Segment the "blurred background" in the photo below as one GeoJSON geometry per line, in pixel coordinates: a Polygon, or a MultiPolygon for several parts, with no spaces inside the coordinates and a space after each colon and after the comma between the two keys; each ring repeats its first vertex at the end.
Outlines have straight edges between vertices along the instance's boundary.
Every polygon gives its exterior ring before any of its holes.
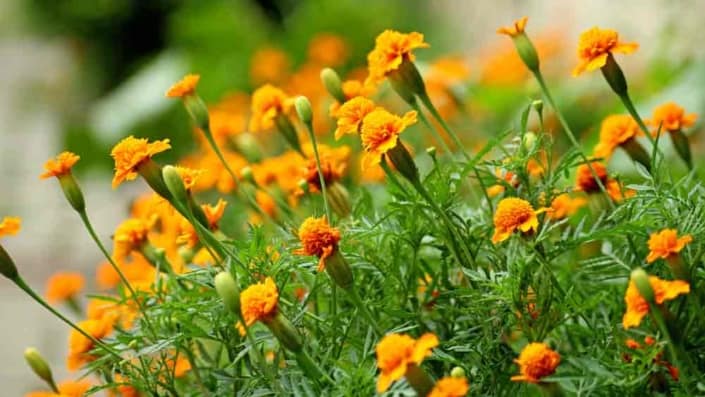
{"type": "MultiPolygon", "coordinates": [[[[100,256],[54,181],[39,181],[44,161],[63,150],[75,151],[83,158],[76,169],[88,201],[88,210],[101,237],[108,244],[111,232],[126,214],[129,200],[145,189],[141,182],[125,184],[112,191],[110,147],[126,135],[172,139],[173,150],[164,154],[164,162],[188,152],[194,145],[191,127],[179,102],[164,99],[163,91],[189,71],[202,74],[199,93],[210,104],[233,92],[249,92],[265,81],[287,80],[292,95],[322,89],[318,80],[319,67],[311,68],[313,41],[325,33],[343,39],[344,62],[336,67],[343,74],[362,66],[377,34],[386,28],[424,33],[432,48],[417,52],[421,65],[448,54],[461,58],[470,68],[468,91],[473,127],[487,137],[515,124],[522,105],[537,92],[514,52],[510,40],[495,33],[496,28],[526,14],[530,20],[527,30],[545,56],[541,63],[583,142],[595,142],[601,116],[620,109],[598,72],[572,79],[578,33],[595,25],[617,29],[625,40],[642,44],[636,55],[619,57],[639,107],[646,116],[657,103],[675,99],[689,111],[705,115],[705,32],[702,28],[705,2],[697,0],[566,1],[562,0],[472,2],[468,1],[270,0],[2,0],[0,4],[0,214],[23,217],[22,234],[2,240],[30,284],[43,293],[47,277],[58,269],[83,271],[91,285],[100,256]]],[[[22,353],[26,346],[35,346],[55,364],[58,379],[64,379],[68,329],[4,280],[0,280],[0,317],[4,322],[0,337],[0,354],[6,362],[0,369],[2,396],[18,396],[41,385],[23,364],[22,353]]]]}

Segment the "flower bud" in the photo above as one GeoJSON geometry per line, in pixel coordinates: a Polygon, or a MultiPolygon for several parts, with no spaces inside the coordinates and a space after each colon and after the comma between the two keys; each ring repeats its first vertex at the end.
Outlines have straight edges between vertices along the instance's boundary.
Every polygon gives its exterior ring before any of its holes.
{"type": "Polygon", "coordinates": [[[299,332],[287,318],[278,311],[276,315],[263,321],[265,324],[279,341],[283,347],[295,353],[302,351],[303,344],[301,336],[299,332]]]}
{"type": "Polygon", "coordinates": [[[11,280],[16,280],[19,276],[18,271],[14,262],[1,244],[0,247],[0,274],[1,274],[11,280]]]}
{"type": "Polygon", "coordinates": [[[330,95],[336,99],[341,104],[345,102],[346,98],[343,90],[342,89],[342,84],[339,76],[333,69],[329,68],[325,68],[321,71],[320,76],[321,80],[324,86],[330,95]]]}
{"type": "Polygon", "coordinates": [[[295,106],[298,116],[303,123],[310,128],[312,125],[312,121],[313,115],[310,102],[306,96],[300,96],[295,99],[295,106]]]}
{"type": "Polygon", "coordinates": [[[71,173],[68,173],[57,177],[59,181],[63,192],[67,200],[70,204],[77,212],[81,213],[85,211],[85,202],[84,197],[82,191],[80,187],[71,173]]]}
{"type": "Polygon", "coordinates": [[[303,154],[300,144],[297,132],[294,126],[286,115],[282,114],[278,114],[275,118],[275,123],[280,134],[282,135],[292,148],[298,152],[303,154]]]}
{"type": "Polygon", "coordinates": [[[603,75],[610,86],[617,95],[621,97],[627,95],[627,83],[624,74],[611,53],[609,53],[607,57],[606,63],[601,68],[603,75]]]}
{"type": "Polygon", "coordinates": [[[650,303],[654,303],[654,292],[649,281],[647,273],[641,268],[635,268],[631,273],[631,280],[636,286],[639,293],[644,299],[650,303]]]}
{"type": "Polygon", "coordinates": [[[426,152],[431,158],[435,160],[437,152],[437,148],[435,146],[431,146],[431,147],[426,148],[426,152]]]}
{"type": "Polygon", "coordinates": [[[412,183],[416,183],[419,179],[419,172],[413,159],[408,151],[399,140],[394,148],[388,151],[386,154],[393,165],[402,175],[412,183]]]}
{"type": "Polygon", "coordinates": [[[466,376],[465,370],[463,368],[456,366],[451,371],[451,376],[455,378],[465,378],[466,376]]]}
{"type": "Polygon", "coordinates": [[[195,125],[206,133],[209,133],[209,115],[207,107],[204,101],[198,95],[194,94],[183,97],[183,103],[192,120],[195,125]]]}
{"type": "Polygon", "coordinates": [[[304,179],[300,179],[297,183],[298,187],[303,193],[304,194],[308,194],[309,192],[309,186],[308,181],[304,179]]]}
{"type": "Polygon", "coordinates": [[[348,190],[342,184],[337,181],[333,181],[333,183],[326,187],[326,198],[334,212],[341,218],[344,218],[350,215],[352,209],[348,190]]]}
{"type": "Polygon", "coordinates": [[[539,72],[539,58],[535,48],[531,41],[526,34],[522,32],[522,33],[511,37],[512,38],[518,53],[520,57],[529,70],[535,73],[539,72]]]}
{"type": "Polygon", "coordinates": [[[24,352],[24,357],[26,361],[36,375],[41,379],[54,388],[55,386],[52,372],[50,367],[45,360],[41,355],[38,350],[32,347],[28,347],[24,352]]]}
{"type": "Polygon", "coordinates": [[[163,180],[172,197],[177,201],[184,205],[188,204],[188,195],[182,178],[175,167],[171,165],[167,165],[162,168],[162,174],[163,180]]]}
{"type": "Polygon", "coordinates": [[[255,180],[252,168],[249,166],[244,166],[240,171],[240,175],[242,179],[243,180],[248,182],[254,185],[256,185],[256,180],[255,180]]]}
{"type": "Polygon", "coordinates": [[[532,151],[535,145],[537,138],[536,134],[532,132],[528,132],[523,136],[522,141],[522,143],[524,147],[527,151],[532,151]]]}
{"type": "Polygon", "coordinates": [[[235,280],[229,272],[224,271],[217,274],[214,279],[215,289],[218,294],[223,301],[226,308],[233,313],[238,314],[240,311],[239,289],[235,280]]]}

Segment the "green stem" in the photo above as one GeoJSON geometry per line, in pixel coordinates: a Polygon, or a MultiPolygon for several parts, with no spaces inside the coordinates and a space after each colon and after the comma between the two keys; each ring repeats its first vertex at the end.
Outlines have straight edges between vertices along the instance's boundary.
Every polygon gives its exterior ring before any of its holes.
{"type": "Polygon", "coordinates": [[[436,108],[431,101],[427,94],[418,96],[422,102],[436,120],[440,123],[442,127],[451,138],[456,146],[461,152],[467,161],[471,161],[471,158],[464,149],[464,147],[460,139],[441,116],[436,108]]]}
{"type": "Polygon", "coordinates": [[[305,350],[302,350],[295,355],[297,362],[308,376],[316,381],[323,379],[331,385],[335,384],[334,380],[327,375],[319,366],[317,363],[315,363],[305,350]]]}
{"type": "Polygon", "coordinates": [[[649,304],[652,317],[668,342],[668,349],[671,354],[673,360],[676,367],[682,370],[681,378],[685,378],[681,382],[686,390],[687,395],[695,395],[690,388],[690,383],[688,377],[690,367],[684,367],[683,363],[680,359],[680,353],[669,330],[659,306],[650,302],[649,304]]]}
{"type": "Polygon", "coordinates": [[[439,143],[441,147],[444,152],[450,156],[454,155],[452,151],[445,141],[446,140],[442,137],[424,114],[423,111],[417,102],[415,101],[411,103],[412,108],[416,111],[418,116],[431,132],[435,140],[439,143]]]}
{"type": "Polygon", "coordinates": [[[311,123],[304,123],[309,133],[316,163],[319,180],[321,187],[321,193],[323,197],[324,208],[325,210],[326,216],[329,222],[332,222],[331,214],[328,202],[326,191],[326,184],[323,172],[321,165],[320,158],[318,150],[317,141],[311,123]]]}
{"type": "Polygon", "coordinates": [[[396,176],[393,171],[389,166],[385,158],[382,158],[380,165],[389,179],[396,187],[400,189],[405,196],[409,195],[408,191],[403,186],[396,176]]]}
{"type": "Polygon", "coordinates": [[[649,140],[652,145],[655,144],[654,138],[652,137],[648,128],[638,113],[628,93],[623,94],[625,95],[619,95],[619,97],[630,114],[634,119],[649,140]]]}
{"type": "Polygon", "coordinates": [[[354,287],[348,290],[349,295],[351,299],[355,305],[365,318],[370,326],[371,326],[377,337],[381,337],[384,333],[382,329],[378,324],[367,307],[362,300],[357,291],[354,287]]]}

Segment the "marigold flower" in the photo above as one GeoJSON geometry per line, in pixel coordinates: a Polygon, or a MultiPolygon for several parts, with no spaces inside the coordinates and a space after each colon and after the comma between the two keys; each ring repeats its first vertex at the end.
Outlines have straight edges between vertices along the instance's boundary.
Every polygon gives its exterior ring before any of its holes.
{"type": "Polygon", "coordinates": [[[677,254],[688,244],[693,241],[692,235],[685,235],[678,238],[676,229],[664,229],[662,230],[651,234],[648,242],[648,246],[650,251],[646,259],[649,264],[659,259],[667,259],[672,256],[677,254]]]}
{"type": "Polygon", "coordinates": [[[317,34],[309,43],[308,50],[308,58],[312,61],[320,65],[332,67],[339,66],[345,62],[350,52],[346,43],[342,37],[328,33],[317,34]]]}
{"type": "Polygon", "coordinates": [[[626,347],[633,350],[640,349],[641,347],[641,345],[636,340],[629,338],[631,339],[627,339],[625,342],[626,347]]]}
{"type": "Polygon", "coordinates": [[[589,164],[585,163],[578,166],[576,172],[576,180],[575,189],[581,191],[588,193],[599,192],[600,188],[594,176],[592,170],[596,174],[598,179],[604,184],[606,184],[608,179],[607,169],[603,163],[594,159],[589,164]]]}
{"type": "Polygon", "coordinates": [[[272,278],[267,277],[263,283],[258,283],[250,286],[241,292],[240,297],[240,302],[243,319],[248,327],[257,321],[264,320],[273,317],[276,313],[279,295],[277,287],[272,278]]]}
{"type": "Polygon", "coordinates": [[[428,397],[465,397],[469,389],[468,380],[464,377],[451,377],[444,377],[437,381],[434,387],[428,395],[428,397]]]}
{"type": "Polygon", "coordinates": [[[431,356],[431,350],[439,344],[438,338],[433,333],[426,333],[417,340],[406,334],[389,334],[383,337],[376,347],[377,362],[380,372],[377,384],[377,392],[381,393],[387,390],[391,384],[405,376],[407,369],[410,365],[420,365],[426,357],[431,356]]]}
{"type": "Polygon", "coordinates": [[[330,226],[325,216],[318,218],[308,217],[299,228],[298,235],[303,248],[293,251],[297,255],[303,255],[316,256],[320,258],[317,271],[321,271],[325,269],[325,261],[337,248],[341,237],[338,229],[330,226]]]}
{"type": "Polygon", "coordinates": [[[545,343],[534,342],[526,345],[520,354],[518,359],[514,361],[519,365],[520,375],[512,376],[510,380],[515,381],[534,383],[540,382],[541,378],[552,375],[555,371],[561,360],[560,355],[556,352],[548,347],[545,343]]]}
{"type": "Polygon", "coordinates": [[[494,220],[495,231],[491,241],[496,244],[509,238],[512,233],[517,229],[523,232],[536,231],[538,228],[538,219],[537,215],[545,211],[547,209],[534,210],[529,201],[514,197],[509,197],[501,200],[498,205],[495,212],[494,220]]]}
{"type": "MultiPolygon", "coordinates": [[[[649,304],[640,294],[635,282],[630,280],[628,287],[625,294],[626,310],[624,314],[622,322],[624,329],[626,329],[639,326],[642,320],[649,312],[649,304]]],[[[680,280],[669,281],[661,279],[655,276],[649,276],[649,283],[654,293],[654,299],[656,304],[662,304],[666,301],[672,300],[680,295],[690,293],[690,286],[687,282],[680,280]]]]}
{"type": "Polygon", "coordinates": [[[291,63],[288,55],[279,48],[266,47],[258,50],[253,56],[250,63],[250,76],[253,83],[258,84],[271,83],[275,84],[283,82],[289,73],[291,63]]]}
{"type": "Polygon", "coordinates": [[[636,137],[641,134],[640,128],[635,120],[630,115],[610,115],[604,119],[601,125],[599,142],[595,148],[595,156],[608,159],[616,148],[627,141],[636,137]]]}
{"type": "Polygon", "coordinates": [[[424,42],[424,37],[422,33],[413,32],[406,34],[391,30],[386,30],[376,37],[375,48],[368,55],[368,69],[369,75],[365,84],[371,83],[375,84],[380,82],[385,78],[388,73],[398,69],[403,61],[414,61],[414,56],[412,51],[417,48],[424,48],[429,47],[429,44],[424,42]]]}
{"type": "Polygon", "coordinates": [[[270,84],[265,84],[254,92],[252,96],[251,117],[249,124],[249,129],[253,132],[257,132],[267,130],[274,127],[276,117],[285,114],[290,109],[293,104],[292,100],[288,98],[284,91],[270,84]]]}
{"type": "Polygon", "coordinates": [[[398,136],[407,127],[415,123],[417,114],[416,111],[409,111],[402,117],[397,116],[390,113],[384,109],[378,108],[367,115],[363,120],[361,131],[361,140],[365,152],[362,159],[362,167],[364,170],[380,163],[382,155],[393,148],[398,144],[398,136]]]}
{"type": "Polygon", "coordinates": [[[178,355],[176,359],[168,358],[166,360],[166,369],[176,378],[180,378],[186,375],[192,368],[189,360],[182,355],[178,355]]]}
{"type": "Polygon", "coordinates": [[[166,91],[165,96],[168,98],[182,98],[186,96],[191,95],[195,92],[197,85],[200,79],[200,75],[194,74],[188,74],[179,81],[173,85],[166,91]]]}
{"type": "MultiPolygon", "coordinates": [[[[89,339],[74,329],[72,329],[69,336],[69,353],[67,359],[67,368],[72,371],[78,369],[84,364],[90,362],[95,358],[88,353],[94,348],[94,343],[89,339]]],[[[109,322],[102,320],[85,320],[78,323],[77,326],[96,339],[101,339],[107,336],[112,330],[112,326],[109,322]]]]}
{"type": "Polygon", "coordinates": [[[564,193],[555,197],[551,203],[551,211],[547,214],[550,219],[559,220],[573,215],[581,208],[587,204],[587,200],[582,197],[573,198],[569,193],[564,193]]]}
{"type": "Polygon", "coordinates": [[[184,186],[188,190],[192,190],[197,183],[198,179],[204,172],[203,170],[199,169],[194,169],[186,167],[175,166],[176,171],[183,180],[184,186]]]}
{"type": "Polygon", "coordinates": [[[54,304],[74,298],[83,288],[85,284],[85,278],[81,273],[73,272],[61,272],[53,275],[48,279],[46,289],[46,298],[48,302],[54,304]]]}
{"type": "Polygon", "coordinates": [[[337,117],[337,127],[335,131],[335,136],[336,140],[340,139],[344,134],[359,134],[363,119],[375,109],[375,105],[373,101],[362,96],[357,96],[345,102],[335,113],[334,117],[337,117]]]}
{"type": "Polygon", "coordinates": [[[64,151],[55,158],[47,160],[44,166],[46,172],[40,175],[40,179],[46,179],[52,177],[60,177],[71,172],[71,169],[80,158],[79,156],[71,152],[64,151]]]}
{"type": "Polygon", "coordinates": [[[214,230],[218,228],[217,224],[220,220],[224,214],[225,208],[227,206],[227,202],[220,198],[215,206],[207,205],[202,205],[202,208],[207,219],[211,230],[214,230]]]}
{"type": "Polygon", "coordinates": [[[513,26],[503,27],[498,28],[497,31],[498,34],[504,34],[509,36],[514,37],[523,33],[524,33],[525,27],[528,21],[528,17],[525,16],[513,22],[513,26]]]}
{"type": "Polygon", "coordinates": [[[17,217],[4,217],[0,223],[0,237],[8,235],[16,235],[20,231],[21,227],[21,218],[17,217]]]}
{"type": "Polygon", "coordinates": [[[148,236],[151,226],[149,222],[143,219],[135,218],[131,218],[122,222],[116,229],[113,237],[114,245],[113,254],[118,261],[124,259],[128,254],[134,250],[139,250],[144,243],[148,242],[148,236]]]}
{"type": "Polygon", "coordinates": [[[115,162],[115,174],[112,183],[112,187],[115,188],[123,182],[127,180],[134,180],[137,176],[137,170],[140,165],[156,154],[170,149],[169,139],[149,143],[147,139],[143,138],[136,138],[130,136],[120,141],[111,151],[111,155],[115,162]]]}
{"type": "Polygon", "coordinates": [[[634,43],[624,43],[620,42],[618,32],[610,29],[601,29],[597,27],[593,27],[580,35],[578,47],[578,54],[579,62],[573,71],[573,76],[577,76],[585,71],[592,71],[602,67],[606,64],[609,53],[618,53],[629,54],[635,52],[638,48],[638,44],[634,43]]]}
{"type": "Polygon", "coordinates": [[[83,397],[87,391],[91,386],[90,382],[85,380],[79,381],[73,381],[70,380],[59,383],[57,386],[59,393],[57,393],[46,391],[42,391],[32,392],[25,394],[25,397],[83,397]]]}
{"type": "Polygon", "coordinates": [[[616,202],[620,202],[627,198],[632,197],[636,195],[636,191],[631,189],[625,189],[621,183],[616,180],[607,180],[605,187],[607,193],[612,200],[616,202]]]}
{"type": "MultiPolygon", "coordinates": [[[[654,109],[652,118],[646,121],[646,123],[658,129],[659,125],[662,130],[672,132],[681,130],[693,126],[697,118],[695,113],[685,115],[685,109],[673,102],[667,102],[654,109]]],[[[656,135],[657,130],[654,130],[652,134],[656,135]]]]}

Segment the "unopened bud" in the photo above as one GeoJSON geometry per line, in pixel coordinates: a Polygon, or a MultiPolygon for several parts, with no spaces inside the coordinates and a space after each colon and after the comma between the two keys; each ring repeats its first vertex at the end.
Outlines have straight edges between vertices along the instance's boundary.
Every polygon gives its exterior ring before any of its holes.
{"type": "Polygon", "coordinates": [[[522,143],[524,147],[527,151],[532,151],[535,145],[537,138],[536,134],[532,132],[528,132],[523,136],[522,141],[522,143]]]}
{"type": "Polygon", "coordinates": [[[257,183],[256,182],[252,168],[249,166],[244,166],[240,171],[240,175],[243,180],[253,184],[253,185],[257,183]]]}
{"type": "Polygon", "coordinates": [[[206,133],[209,133],[209,115],[207,107],[204,101],[196,94],[188,95],[183,98],[184,105],[192,120],[195,125],[206,133]]]}
{"type": "Polygon", "coordinates": [[[636,286],[639,293],[644,299],[650,303],[654,303],[654,292],[649,280],[647,273],[641,268],[636,268],[631,273],[631,280],[636,286]]]}
{"type": "Polygon", "coordinates": [[[542,100],[541,99],[537,99],[537,100],[532,101],[531,105],[535,110],[541,119],[543,116],[543,112],[544,104],[542,100]]]}
{"type": "Polygon", "coordinates": [[[307,97],[303,96],[300,96],[295,99],[295,107],[298,115],[300,119],[306,126],[311,127],[313,115],[312,111],[311,104],[307,97]]]}
{"type": "Polygon", "coordinates": [[[297,183],[298,187],[304,194],[308,194],[309,192],[309,185],[308,181],[304,179],[300,179],[297,183]]]}
{"type": "Polygon", "coordinates": [[[218,294],[223,301],[226,308],[234,314],[238,314],[240,310],[239,289],[235,280],[229,272],[224,271],[217,274],[214,279],[215,289],[218,294]]]}
{"type": "Polygon", "coordinates": [[[437,149],[435,146],[431,146],[431,147],[426,148],[426,153],[431,157],[434,159],[436,158],[437,149]]]}
{"type": "Polygon", "coordinates": [[[329,68],[325,68],[321,71],[320,76],[321,80],[324,86],[330,95],[334,97],[340,104],[345,103],[346,99],[342,86],[341,80],[339,76],[333,69],[329,68]]]}
{"type": "Polygon", "coordinates": [[[70,204],[77,212],[81,213],[85,211],[85,202],[83,194],[81,189],[77,182],[71,173],[67,173],[57,177],[59,181],[63,192],[67,200],[70,204]]]}
{"type": "Polygon", "coordinates": [[[182,178],[175,167],[171,165],[167,165],[162,168],[162,174],[164,182],[169,191],[174,199],[182,204],[186,205],[188,202],[188,195],[182,178]]]}
{"type": "Polygon", "coordinates": [[[41,355],[38,350],[32,347],[28,347],[24,352],[24,357],[26,361],[35,374],[41,379],[54,388],[55,386],[52,372],[50,367],[46,361],[41,355]]]}
{"type": "Polygon", "coordinates": [[[455,378],[464,378],[466,375],[465,371],[463,368],[456,366],[451,371],[451,376],[455,378]]]}

